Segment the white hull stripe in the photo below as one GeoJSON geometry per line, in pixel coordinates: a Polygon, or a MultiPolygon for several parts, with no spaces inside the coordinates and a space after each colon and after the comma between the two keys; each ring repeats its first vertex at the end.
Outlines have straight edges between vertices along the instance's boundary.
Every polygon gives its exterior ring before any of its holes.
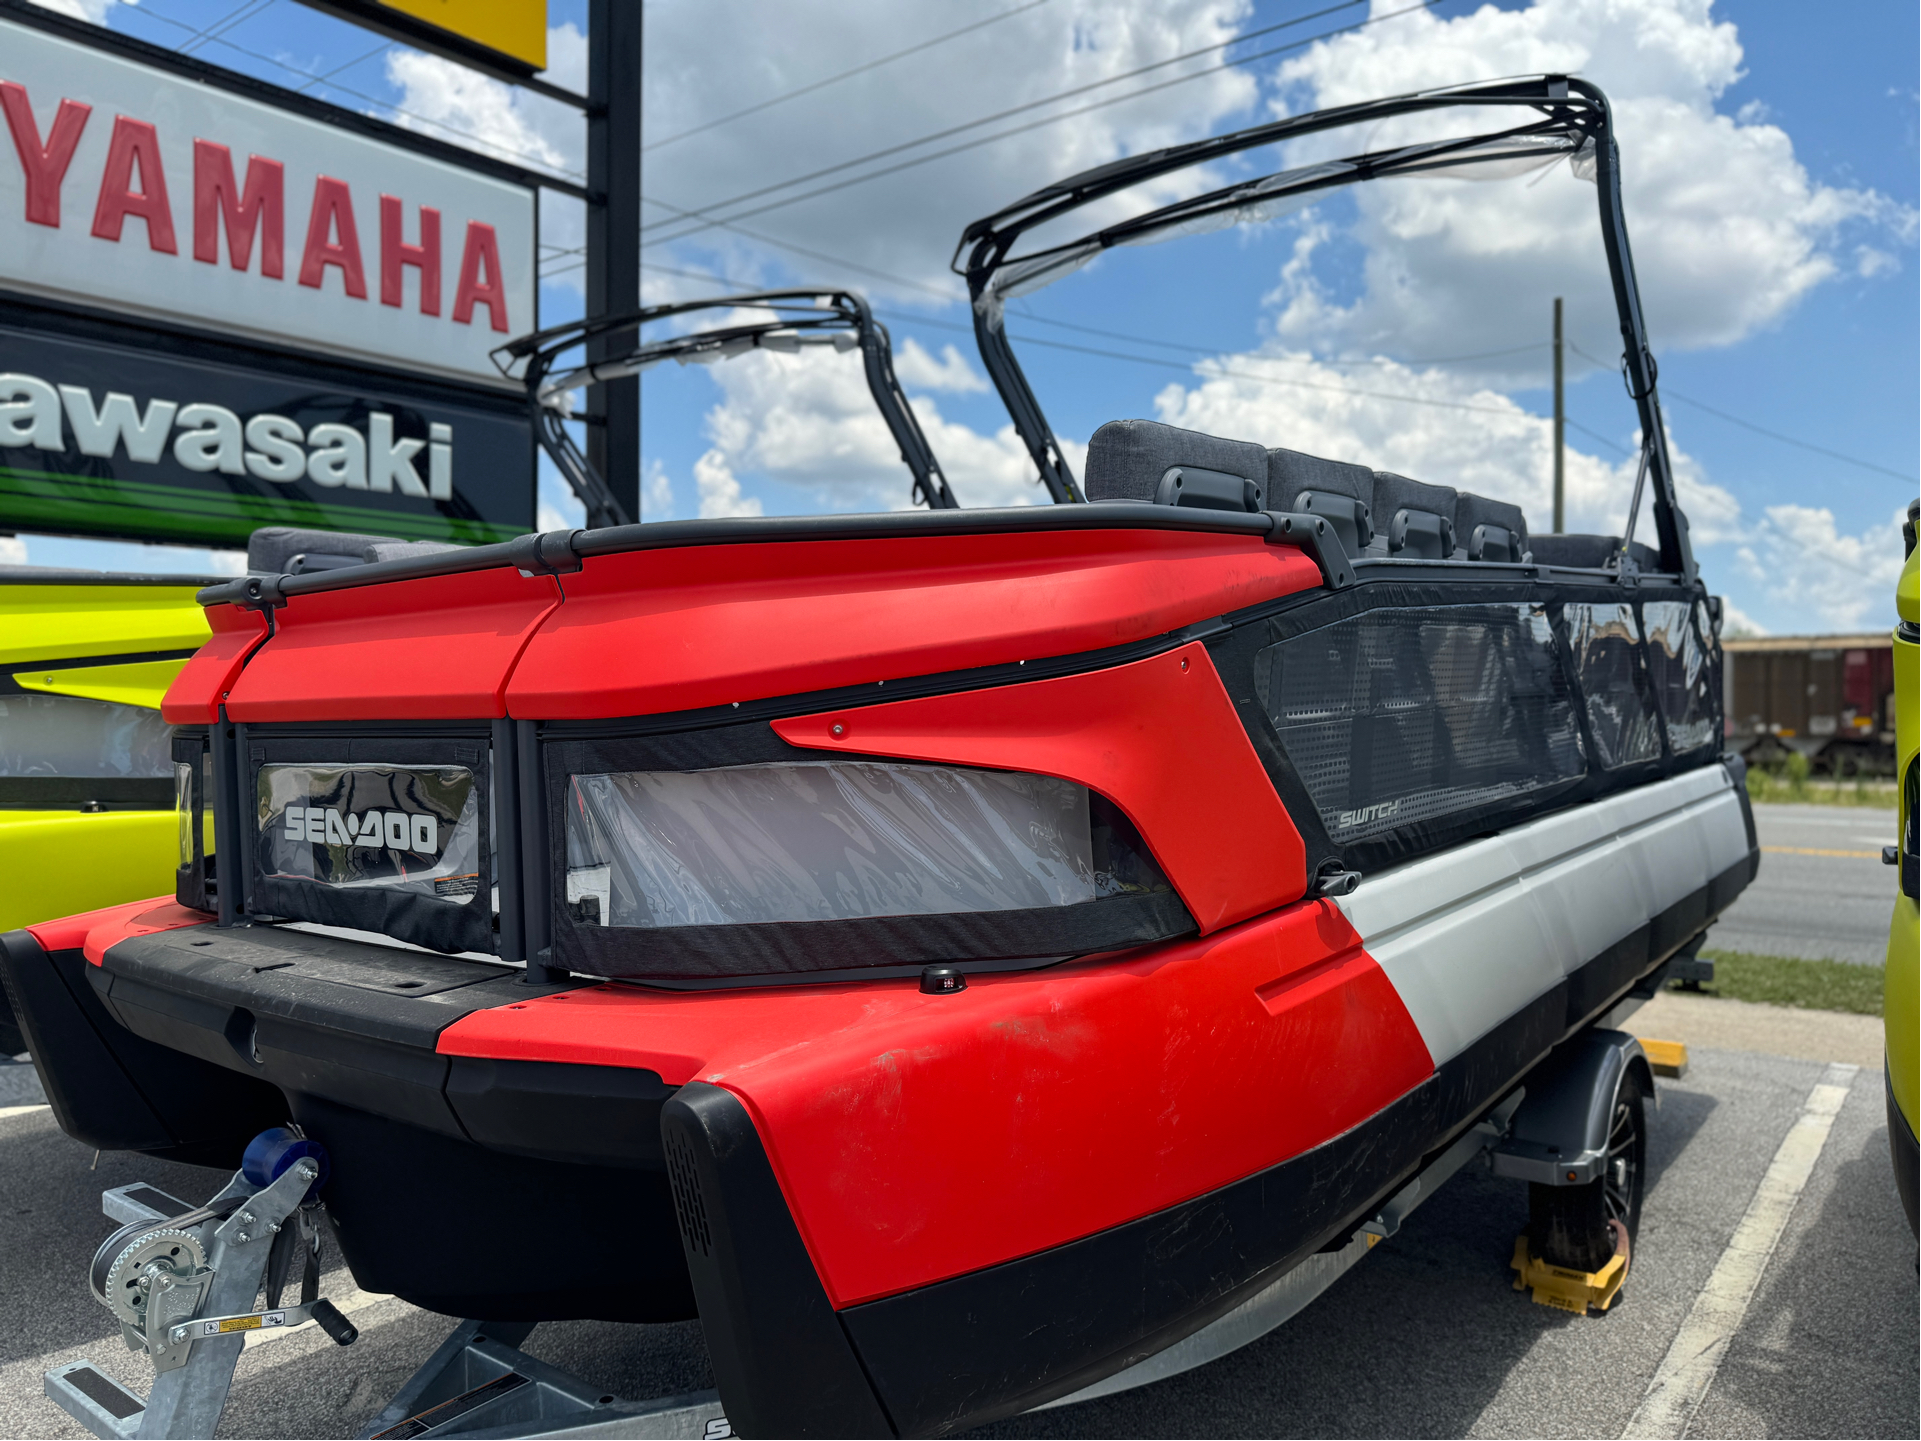
{"type": "Polygon", "coordinates": [[[1370,876],[1337,903],[1396,988],[1438,1066],[1670,906],[1694,893],[1748,855],[1746,827],[1729,772],[1717,764],[1593,802],[1370,876]]]}

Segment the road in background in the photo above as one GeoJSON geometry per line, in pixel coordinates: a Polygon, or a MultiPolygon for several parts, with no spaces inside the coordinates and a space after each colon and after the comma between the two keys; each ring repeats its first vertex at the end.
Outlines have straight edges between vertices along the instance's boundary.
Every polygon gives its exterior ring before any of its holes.
{"type": "MultiPolygon", "coordinates": [[[[1613,1313],[1584,1319],[1536,1305],[1510,1288],[1509,1253],[1527,1218],[1526,1187],[1470,1169],[1452,1182],[1294,1322],[1213,1365],[1129,1394],[1005,1421],[982,1435],[1617,1436],[1626,1425],[1825,1066],[1822,1061],[1697,1048],[1688,1078],[1663,1084],[1651,1125],[1649,1190],[1633,1275],[1613,1313]]],[[[1920,1405],[1914,1242],[1892,1185],[1879,1070],[1860,1070],[1692,1431],[1704,1435],[1835,1435],[1913,1437],[1920,1405]]],[[[143,1393],[151,1381],[145,1359],[129,1354],[83,1280],[92,1251],[111,1228],[97,1206],[100,1190],[141,1178],[195,1201],[220,1185],[217,1173],[109,1153],[92,1171],[93,1152],[63,1136],[43,1107],[0,1116],[0,1361],[0,1436],[84,1436],[40,1391],[43,1370],[83,1355],[143,1393]]],[[[330,1273],[323,1290],[348,1304],[363,1337],[341,1350],[306,1326],[244,1353],[221,1436],[349,1436],[365,1425],[454,1325],[395,1300],[358,1297],[344,1272],[330,1273]]],[[[527,1348],[630,1399],[712,1386],[698,1323],[667,1326],[572,1323],[539,1327],[527,1348]]],[[[476,1263],[522,1265],[508,1230],[506,1253],[476,1263]]]]}
{"type": "Polygon", "coordinates": [[[1754,810],[1763,854],[1759,876],[1709,932],[1708,949],[1881,965],[1884,961],[1896,883],[1895,870],[1880,863],[1880,847],[1896,842],[1897,813],[1894,809],[1837,807],[1795,804],[1756,804],[1754,810]]]}

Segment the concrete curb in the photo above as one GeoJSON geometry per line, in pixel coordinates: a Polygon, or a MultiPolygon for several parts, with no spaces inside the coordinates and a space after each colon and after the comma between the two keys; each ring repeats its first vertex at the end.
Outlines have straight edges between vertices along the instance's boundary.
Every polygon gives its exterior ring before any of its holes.
{"type": "Polygon", "coordinates": [[[1879,1071],[1884,1063],[1884,1026],[1880,1018],[1837,1012],[1790,1008],[1676,991],[1663,991],[1628,1019],[1625,1029],[1638,1036],[1675,1040],[1703,1048],[1748,1051],[1813,1061],[1848,1063],[1879,1071]]]}

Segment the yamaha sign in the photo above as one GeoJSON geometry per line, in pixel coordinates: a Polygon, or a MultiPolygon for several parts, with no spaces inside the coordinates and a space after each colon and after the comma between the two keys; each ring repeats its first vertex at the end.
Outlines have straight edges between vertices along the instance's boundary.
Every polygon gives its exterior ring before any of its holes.
{"type": "Polygon", "coordinates": [[[291,523],[463,541],[497,540],[532,528],[534,449],[523,398],[487,357],[507,337],[536,329],[537,190],[522,173],[90,27],[5,5],[0,15],[0,351],[0,528],[237,544],[258,524],[291,523]]]}

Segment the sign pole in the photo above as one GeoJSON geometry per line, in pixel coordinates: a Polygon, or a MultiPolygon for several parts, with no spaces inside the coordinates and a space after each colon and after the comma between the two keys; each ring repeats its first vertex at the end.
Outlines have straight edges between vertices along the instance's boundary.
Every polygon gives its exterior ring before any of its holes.
{"type": "MultiPolygon", "coordinates": [[[[637,0],[589,0],[589,79],[586,315],[593,317],[639,308],[642,6],[637,0]]],[[[641,399],[638,376],[588,387],[587,458],[606,481],[620,507],[634,520],[640,519],[641,399]]],[[[605,359],[633,338],[629,331],[598,337],[588,348],[588,360],[605,359]]]]}

